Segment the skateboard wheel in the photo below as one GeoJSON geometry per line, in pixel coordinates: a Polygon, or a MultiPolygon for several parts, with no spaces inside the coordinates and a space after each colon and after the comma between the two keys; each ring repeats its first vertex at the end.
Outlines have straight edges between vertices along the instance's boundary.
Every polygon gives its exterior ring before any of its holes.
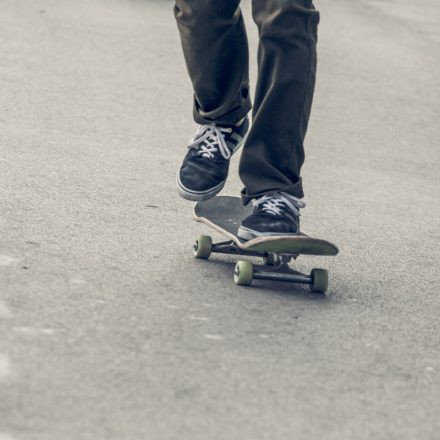
{"type": "Polygon", "coordinates": [[[212,247],[212,240],[210,236],[200,235],[199,235],[194,245],[194,254],[195,258],[204,259],[208,259],[211,253],[212,247]]]}
{"type": "Polygon", "coordinates": [[[236,263],[234,274],[234,280],[235,284],[245,286],[250,286],[252,282],[253,276],[253,264],[248,261],[241,260],[236,263]]]}
{"type": "Polygon", "coordinates": [[[312,270],[310,275],[311,279],[311,283],[310,288],[312,292],[319,293],[323,293],[327,290],[328,284],[328,271],[323,269],[318,269],[316,268],[312,270]]]}

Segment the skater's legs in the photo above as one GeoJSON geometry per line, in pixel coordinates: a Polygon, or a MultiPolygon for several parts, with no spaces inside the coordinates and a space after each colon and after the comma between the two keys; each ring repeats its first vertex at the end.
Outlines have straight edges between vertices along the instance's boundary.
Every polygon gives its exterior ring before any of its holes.
{"type": "Polygon", "coordinates": [[[248,44],[242,15],[239,5],[239,0],[175,0],[174,12],[180,34],[182,46],[187,67],[194,91],[194,103],[193,110],[194,120],[200,124],[216,123],[223,124],[234,124],[245,116],[251,108],[249,93],[248,66],[248,44]]]}
{"type": "Polygon", "coordinates": [[[313,95],[317,62],[316,57],[317,29],[320,14],[315,9],[311,0],[253,0],[253,17],[258,27],[260,38],[258,53],[258,78],[253,109],[253,124],[245,144],[240,164],[240,176],[245,186],[242,196],[246,203],[253,198],[276,191],[282,191],[299,198],[303,197],[303,193],[300,172],[304,159],[303,141],[306,133],[313,95]]]}

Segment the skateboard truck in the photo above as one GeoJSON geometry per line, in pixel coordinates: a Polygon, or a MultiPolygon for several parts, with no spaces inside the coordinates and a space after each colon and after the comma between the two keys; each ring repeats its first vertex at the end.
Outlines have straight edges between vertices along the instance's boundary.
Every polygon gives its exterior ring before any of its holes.
{"type": "Polygon", "coordinates": [[[269,280],[303,284],[309,285],[311,292],[323,293],[327,290],[328,284],[328,272],[323,269],[312,269],[310,276],[293,270],[287,265],[291,260],[297,258],[299,254],[287,254],[275,252],[261,252],[253,250],[247,250],[240,247],[232,240],[216,243],[212,243],[211,236],[199,235],[194,245],[194,257],[201,259],[208,259],[211,253],[217,253],[258,257],[263,258],[264,266],[255,265],[249,261],[241,260],[236,263],[234,273],[234,280],[235,284],[249,287],[254,279],[269,280]]]}

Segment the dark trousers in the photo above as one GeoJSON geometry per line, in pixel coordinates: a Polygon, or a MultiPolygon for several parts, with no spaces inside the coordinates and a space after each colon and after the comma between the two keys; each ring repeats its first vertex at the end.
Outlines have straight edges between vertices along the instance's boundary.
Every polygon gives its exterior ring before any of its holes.
{"type": "Polygon", "coordinates": [[[185,60],[194,91],[193,116],[198,124],[216,123],[223,124],[234,124],[242,118],[252,109],[252,125],[242,153],[239,170],[244,186],[242,196],[245,203],[255,197],[276,191],[283,191],[300,198],[303,194],[300,170],[304,160],[304,143],[312,102],[317,64],[316,49],[319,12],[315,9],[311,0],[252,0],[252,14],[259,31],[258,64],[258,77],[253,107],[249,93],[249,62],[248,45],[244,23],[238,0],[175,0],[174,14],[178,24],[185,60]]]}

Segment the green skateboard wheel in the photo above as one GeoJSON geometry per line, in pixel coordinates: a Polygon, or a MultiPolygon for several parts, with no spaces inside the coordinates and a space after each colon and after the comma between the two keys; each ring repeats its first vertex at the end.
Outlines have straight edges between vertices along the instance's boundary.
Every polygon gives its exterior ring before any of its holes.
{"type": "Polygon", "coordinates": [[[248,261],[241,260],[236,263],[234,274],[234,280],[235,284],[243,286],[250,286],[252,282],[253,276],[253,267],[252,263],[248,261]]]}
{"type": "Polygon", "coordinates": [[[327,290],[328,284],[328,274],[327,270],[314,268],[316,269],[312,269],[310,276],[312,281],[310,287],[311,291],[317,293],[323,293],[327,290]]]}
{"type": "Polygon", "coordinates": [[[210,236],[203,235],[199,235],[194,245],[194,254],[195,258],[204,259],[208,259],[211,253],[212,247],[212,240],[210,236]]]}

